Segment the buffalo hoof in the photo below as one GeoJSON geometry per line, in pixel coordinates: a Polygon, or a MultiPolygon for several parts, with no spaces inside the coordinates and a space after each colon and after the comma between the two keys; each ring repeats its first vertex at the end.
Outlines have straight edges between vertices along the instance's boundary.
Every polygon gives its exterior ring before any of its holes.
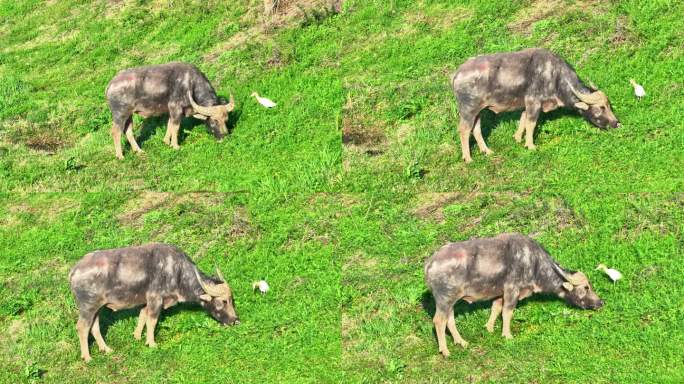
{"type": "Polygon", "coordinates": [[[149,342],[145,344],[151,348],[156,348],[157,346],[156,342],[152,341],[154,342],[149,342]]]}
{"type": "Polygon", "coordinates": [[[484,154],[488,156],[493,154],[494,153],[491,149],[487,148],[487,149],[483,151],[484,154]]]}
{"type": "Polygon", "coordinates": [[[513,338],[512,334],[508,333],[506,334],[502,334],[503,337],[508,340],[512,340],[513,338]]]}
{"type": "Polygon", "coordinates": [[[100,349],[100,351],[105,353],[108,354],[112,353],[113,351],[113,349],[107,346],[104,346],[106,347],[100,349]]]}
{"type": "Polygon", "coordinates": [[[83,359],[85,363],[89,363],[92,359],[91,356],[82,356],[82,360],[83,359]]]}
{"type": "Polygon", "coordinates": [[[533,150],[532,151],[536,150],[536,146],[533,144],[531,144],[527,145],[526,143],[525,147],[529,150],[533,150]]]}
{"type": "Polygon", "coordinates": [[[513,135],[514,140],[518,143],[521,143],[522,141],[522,135],[518,136],[517,135],[513,135]]]}
{"type": "Polygon", "coordinates": [[[469,345],[468,342],[462,339],[463,340],[458,341],[457,344],[459,344],[462,348],[466,349],[468,346],[469,345]]]}
{"type": "Polygon", "coordinates": [[[493,333],[494,331],[494,326],[495,328],[494,324],[489,324],[488,322],[485,326],[486,330],[490,333],[493,333]]]}
{"type": "Polygon", "coordinates": [[[447,349],[440,351],[440,352],[444,358],[448,358],[450,355],[450,351],[449,353],[448,349],[447,349]]]}
{"type": "Polygon", "coordinates": [[[472,161],[472,158],[465,158],[463,159],[466,164],[471,163],[472,163],[473,159],[472,161]]]}

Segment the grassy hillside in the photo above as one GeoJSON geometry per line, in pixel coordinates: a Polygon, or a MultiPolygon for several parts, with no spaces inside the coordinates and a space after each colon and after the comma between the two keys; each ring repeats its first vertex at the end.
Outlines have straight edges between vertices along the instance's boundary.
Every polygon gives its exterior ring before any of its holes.
{"type": "Polygon", "coordinates": [[[0,339],[0,382],[568,382],[683,382],[683,326],[684,170],[684,65],[684,3],[671,1],[344,1],[340,14],[323,8],[321,0],[282,1],[272,18],[263,16],[263,1],[176,1],[170,0],[0,1],[0,339]],[[161,241],[179,245],[207,272],[219,265],[234,289],[242,325],[225,329],[192,304],[166,311],[157,330],[158,349],[152,350],[131,338],[137,311],[105,312],[105,339],[116,352],[105,356],[91,344],[92,363],[80,362],[75,326],[77,312],[66,278],[70,267],[90,250],[161,241]],[[435,304],[423,281],[423,261],[443,243],[507,231],[525,232],[540,241],[562,265],[584,271],[606,304],[600,311],[581,311],[549,296],[526,299],[515,312],[509,341],[484,330],[490,303],[456,304],[456,324],[470,346],[466,351],[450,342],[451,358],[439,356],[431,320],[435,304]],[[474,162],[466,166],[460,159],[457,107],[448,85],[449,74],[472,55],[546,46],[567,59],[583,79],[592,81],[607,93],[623,128],[600,131],[569,110],[541,115],[533,153],[512,140],[520,112],[483,115],[483,132],[493,155],[486,158],[472,146],[474,162]],[[146,154],[136,156],[125,144],[123,161],[115,160],[104,90],[111,77],[122,68],[175,60],[192,62],[205,72],[221,96],[236,95],[237,108],[230,118],[231,135],[218,143],[197,120],[184,120],[179,152],[162,143],[167,120],[135,118],[135,133],[146,154]],[[594,267],[602,262],[623,271],[624,279],[614,285],[594,267]],[[279,103],[275,110],[262,109],[248,94],[255,90],[279,103]],[[265,278],[273,289],[264,297],[251,292],[251,281],[265,278]],[[637,102],[628,81],[632,77],[645,86],[647,97],[637,102]]]}
{"type": "Polygon", "coordinates": [[[335,118],[343,101],[341,81],[337,75],[338,45],[334,39],[320,37],[333,35],[339,27],[330,19],[303,28],[276,30],[263,23],[258,1],[227,5],[221,1],[179,3],[171,1],[3,1],[1,7],[3,22],[0,45],[3,52],[0,115],[2,122],[2,189],[12,191],[88,191],[145,189],[230,191],[257,188],[282,192],[320,190],[326,188],[341,154],[335,118]],[[234,93],[238,106],[228,122],[234,132],[219,144],[197,120],[184,120],[179,152],[172,150],[161,142],[166,128],[166,119],[135,120],[136,130],[146,154],[139,157],[127,150],[125,162],[115,161],[110,133],[111,116],[104,98],[104,91],[110,79],[121,69],[137,65],[161,63],[170,61],[190,61],[205,72],[221,96],[234,93]],[[264,109],[248,96],[254,89],[278,102],[282,113],[264,109]]]}
{"type": "Polygon", "coordinates": [[[77,193],[5,195],[0,206],[0,245],[2,249],[0,299],[0,359],[3,363],[0,383],[19,382],[38,375],[48,382],[197,382],[312,381],[316,379],[334,382],[339,376],[340,339],[339,334],[340,310],[338,306],[339,269],[332,258],[333,234],[322,218],[332,216],[336,210],[333,202],[324,196],[307,198],[208,193],[179,194],[144,192],[139,193],[77,193]],[[188,253],[204,271],[213,273],[215,264],[221,268],[233,290],[241,322],[239,326],[223,328],[197,306],[186,304],[164,311],[156,332],[158,347],[153,350],[132,338],[138,310],[115,312],[103,308],[104,337],[115,352],[107,356],[91,347],[93,361],[86,366],[79,358],[75,324],[78,314],[67,280],[69,269],[84,254],[93,250],[151,242],[160,241],[176,244],[188,253]],[[252,292],[251,282],[265,278],[273,289],[263,297],[252,292]]]}

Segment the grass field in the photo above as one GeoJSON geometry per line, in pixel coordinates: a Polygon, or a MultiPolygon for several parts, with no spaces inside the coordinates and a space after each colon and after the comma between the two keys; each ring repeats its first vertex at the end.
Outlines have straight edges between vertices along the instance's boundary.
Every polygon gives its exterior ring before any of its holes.
{"type": "Polygon", "coordinates": [[[683,3],[674,1],[345,1],[338,15],[314,1],[286,1],[270,20],[263,16],[263,1],[100,0],[20,1],[0,0],[0,368],[0,382],[564,382],[684,382],[684,260],[684,124],[684,38],[683,3]],[[174,243],[186,251],[205,272],[220,265],[235,293],[241,325],[223,329],[198,307],[184,304],[165,311],[157,330],[158,349],[151,349],[132,338],[137,311],[103,312],[105,339],[115,352],[106,356],[91,344],[92,363],[80,361],[75,326],[77,311],[66,280],[70,267],[88,251],[155,241],[174,243]],[[435,304],[423,281],[423,262],[443,243],[510,231],[526,233],[540,241],[563,266],[584,271],[606,304],[600,311],[582,311],[548,296],[528,298],[518,306],[512,322],[513,341],[484,330],[490,303],[455,305],[457,327],[470,346],[464,350],[450,342],[451,358],[439,356],[431,319],[435,304]],[[534,153],[512,141],[520,113],[484,114],[483,133],[494,154],[486,158],[473,147],[473,164],[460,161],[456,105],[448,86],[448,75],[471,55],[543,46],[567,58],[583,79],[591,80],[607,93],[623,128],[601,132],[571,112],[559,111],[543,115],[536,132],[534,153]],[[111,119],[103,94],[109,79],[122,68],[177,60],[193,62],[205,73],[222,97],[234,93],[238,105],[230,120],[231,134],[219,143],[193,119],[185,120],[178,152],[162,143],[166,119],[135,119],[135,132],[146,154],[136,155],[125,144],[123,161],[116,161],[110,135],[111,119]],[[620,270],[626,277],[614,285],[594,267],[602,262],[620,270]],[[274,110],[263,109],[248,95],[255,90],[279,103],[274,110]],[[645,86],[647,97],[637,102],[628,81],[632,77],[645,86]],[[266,278],[272,290],[263,296],[252,293],[251,282],[266,278]]]}

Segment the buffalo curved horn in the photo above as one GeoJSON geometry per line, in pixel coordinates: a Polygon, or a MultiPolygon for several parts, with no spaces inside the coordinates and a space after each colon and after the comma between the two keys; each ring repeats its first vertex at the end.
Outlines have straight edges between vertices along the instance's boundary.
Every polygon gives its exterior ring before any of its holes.
{"type": "Polygon", "coordinates": [[[568,80],[567,82],[573,94],[583,102],[590,104],[599,104],[605,102],[605,95],[600,91],[596,91],[589,94],[585,94],[577,91],[568,80]]]}
{"type": "Polygon", "coordinates": [[[578,273],[573,274],[569,274],[558,265],[557,263],[553,262],[552,264],[557,273],[559,273],[566,281],[570,283],[574,286],[582,285],[585,281],[586,283],[586,279],[587,278],[582,275],[578,275],[578,273]]]}
{"type": "Polygon", "coordinates": [[[226,110],[226,112],[230,112],[234,110],[235,104],[234,100],[233,95],[231,92],[229,98],[229,103],[225,106],[226,110]]]}
{"type": "Polygon", "coordinates": [[[223,290],[221,286],[218,286],[214,284],[206,284],[202,279],[197,268],[196,267],[195,272],[196,276],[203,290],[208,294],[213,297],[220,297],[225,295],[224,288],[223,290]]]}
{"type": "Polygon", "coordinates": [[[200,114],[207,116],[214,117],[218,115],[227,107],[222,105],[216,106],[211,106],[207,107],[196,104],[193,98],[190,90],[188,90],[188,97],[192,107],[194,111],[200,114]]]}
{"type": "Polygon", "coordinates": [[[232,292],[225,278],[218,267],[217,265],[216,267],[216,272],[219,278],[222,282],[223,283],[218,286],[221,288],[223,297],[228,297],[232,296],[232,292]]]}
{"type": "Polygon", "coordinates": [[[218,266],[215,267],[216,271],[216,272],[220,280],[225,283],[226,281],[219,268],[218,267],[218,266]]]}

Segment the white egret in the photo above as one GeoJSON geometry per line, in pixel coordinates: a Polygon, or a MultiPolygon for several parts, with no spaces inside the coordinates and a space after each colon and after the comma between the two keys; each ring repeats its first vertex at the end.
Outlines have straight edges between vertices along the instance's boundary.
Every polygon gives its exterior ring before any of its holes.
{"type": "Polygon", "coordinates": [[[253,290],[257,290],[258,289],[261,294],[264,294],[268,292],[269,288],[269,286],[267,282],[263,280],[259,280],[261,281],[255,282],[252,284],[253,290]]]}
{"type": "Polygon", "coordinates": [[[267,98],[259,96],[257,92],[251,92],[253,93],[249,96],[255,97],[258,102],[263,106],[267,108],[272,108],[276,106],[277,104],[271,100],[267,98]]]}
{"type": "Polygon", "coordinates": [[[646,93],[643,87],[637,83],[636,82],[634,79],[630,79],[630,84],[634,87],[634,91],[636,96],[639,100],[646,95],[646,93]]]}
{"type": "Polygon", "coordinates": [[[622,274],[618,271],[617,270],[610,268],[606,268],[608,267],[604,264],[599,264],[596,269],[602,271],[609,276],[609,277],[613,282],[614,283],[622,278],[622,274]]]}

